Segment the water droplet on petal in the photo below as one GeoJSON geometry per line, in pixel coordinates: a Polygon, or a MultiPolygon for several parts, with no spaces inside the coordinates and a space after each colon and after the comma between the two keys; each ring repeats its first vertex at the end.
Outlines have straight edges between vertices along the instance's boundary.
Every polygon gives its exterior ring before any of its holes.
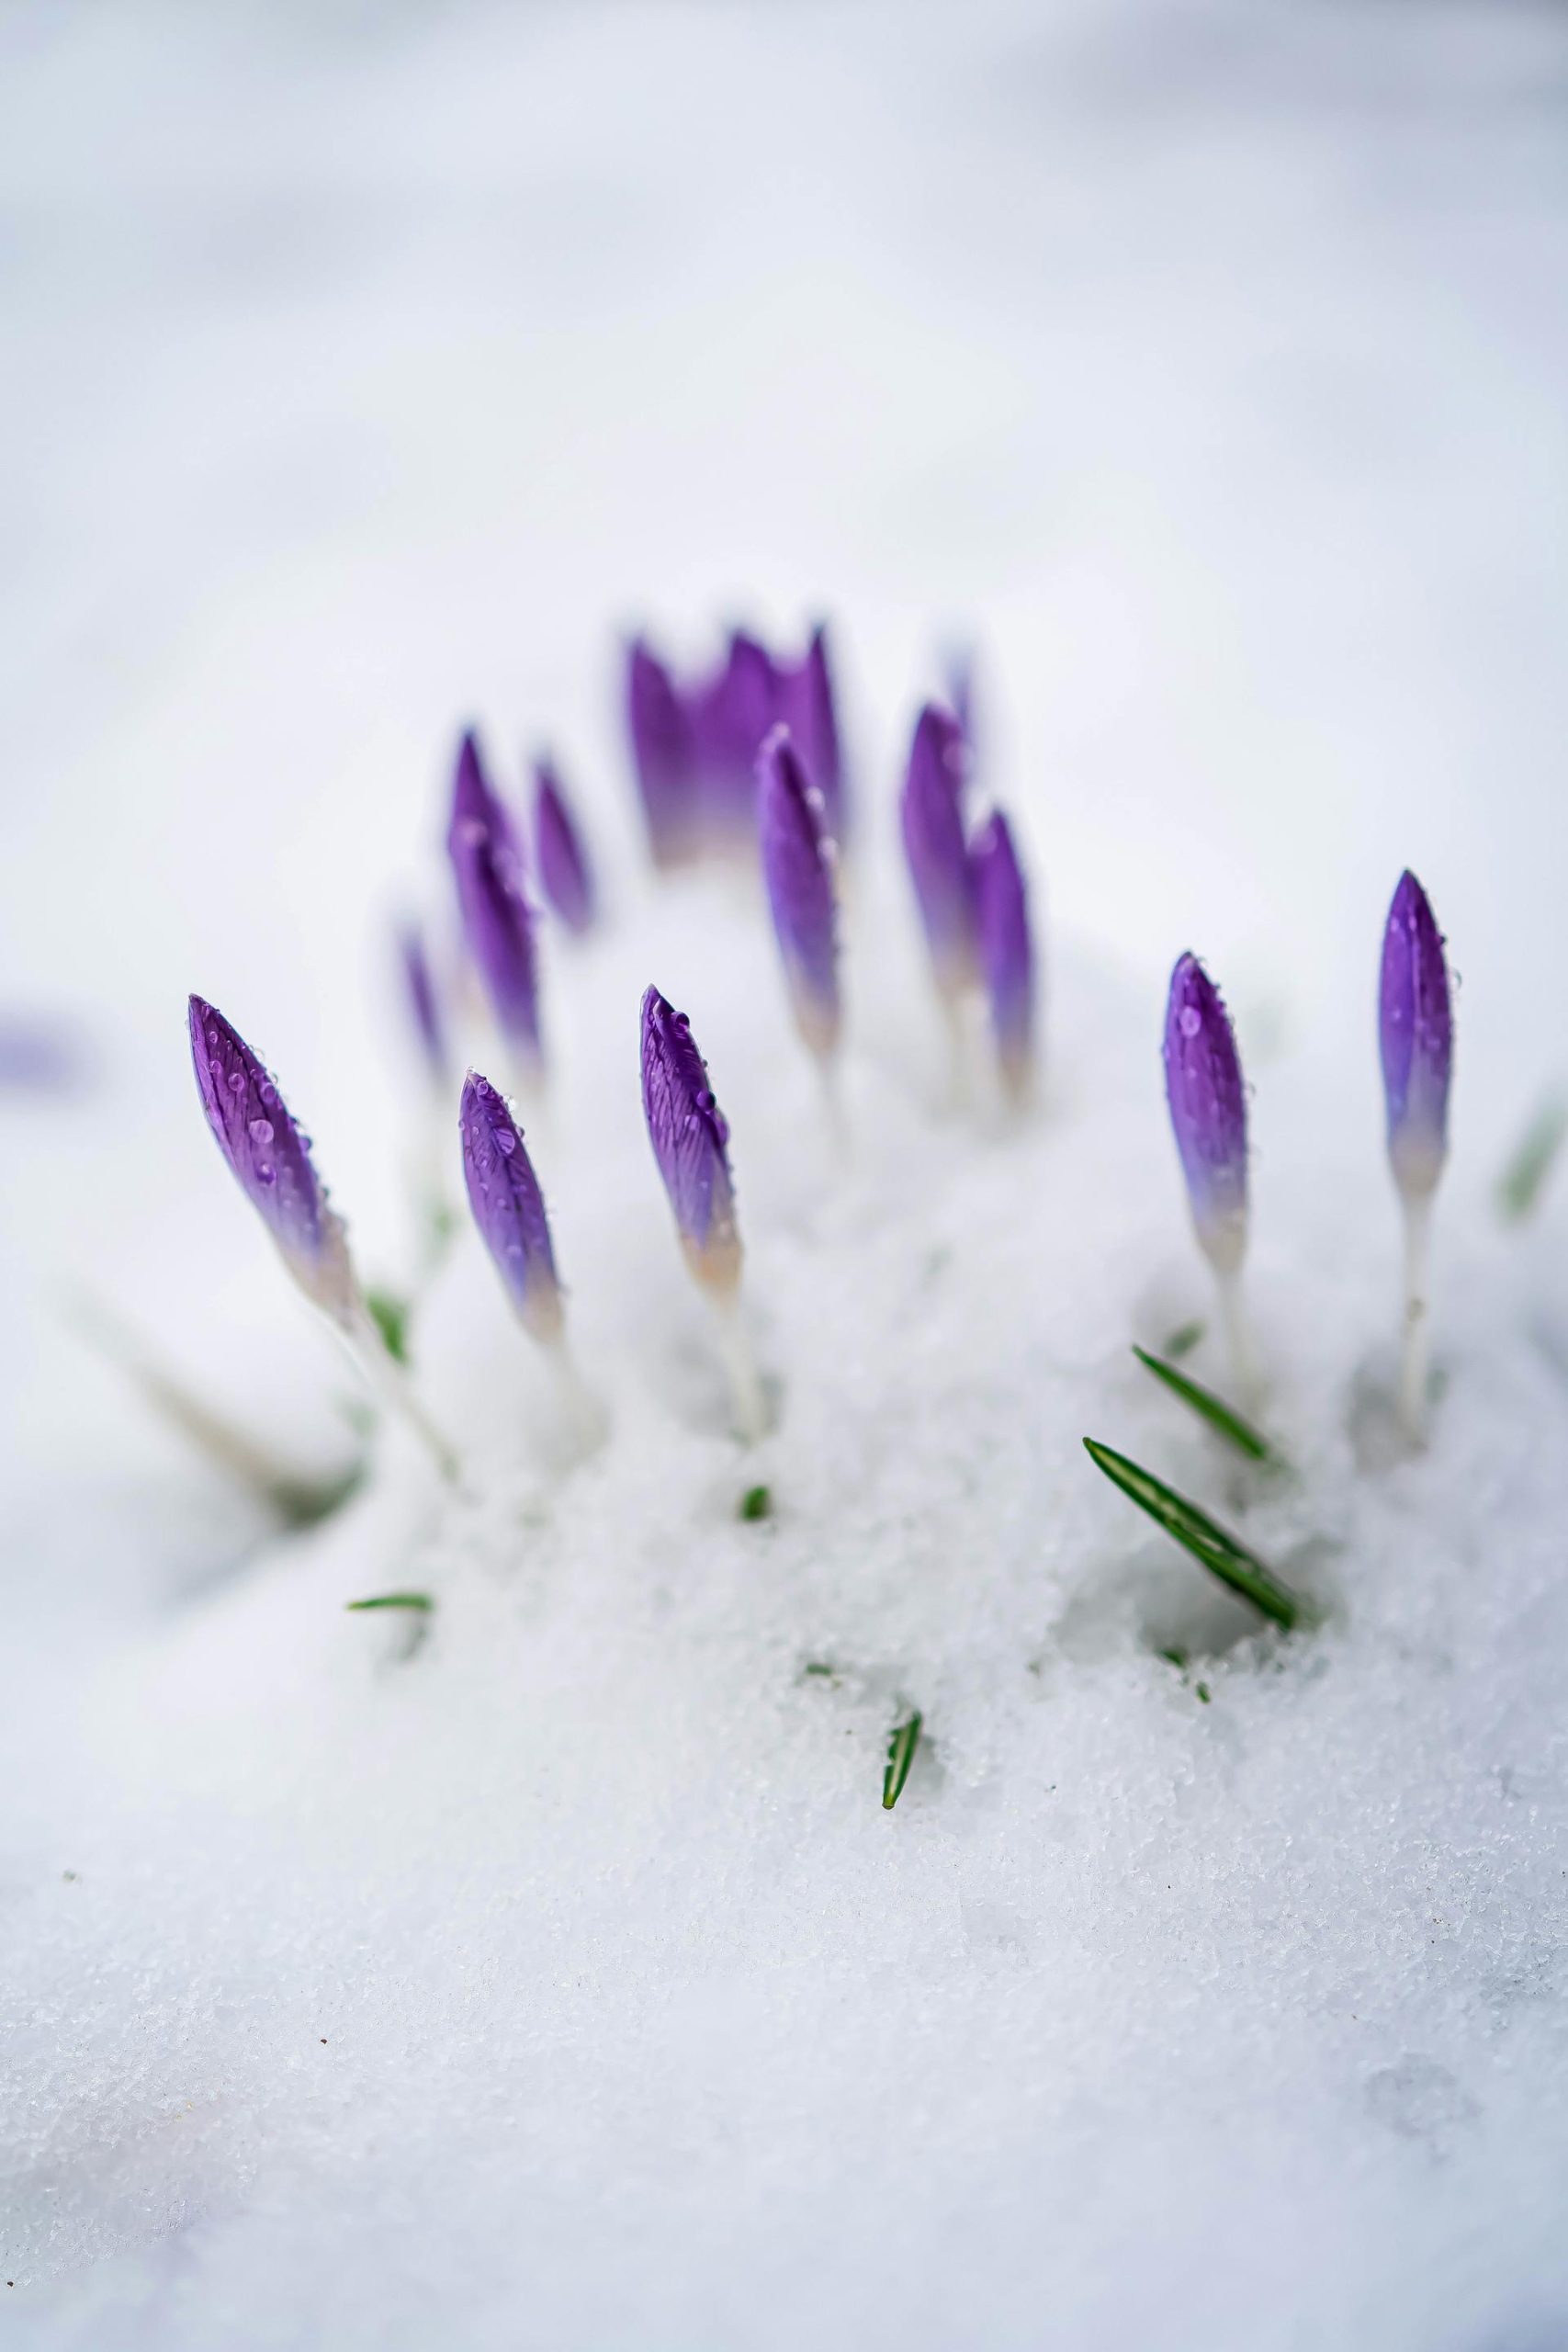
{"type": "Polygon", "coordinates": [[[273,1139],[275,1132],[273,1124],[265,1118],[256,1117],[249,1122],[249,1133],[254,1142],[259,1147],[264,1147],[273,1139]]]}
{"type": "Polygon", "coordinates": [[[1194,1007],[1187,1006],[1182,1009],[1179,1015],[1179,1028],[1184,1036],[1190,1038],[1198,1035],[1201,1026],[1201,1015],[1194,1007]]]}

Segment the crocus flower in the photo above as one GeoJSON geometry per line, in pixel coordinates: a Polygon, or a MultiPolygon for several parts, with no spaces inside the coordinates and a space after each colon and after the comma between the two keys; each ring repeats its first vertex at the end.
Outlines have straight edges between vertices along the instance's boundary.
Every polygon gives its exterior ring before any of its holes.
{"type": "Polygon", "coordinates": [[[569,808],[554,763],[546,757],[536,762],[536,835],[540,882],[547,900],[570,930],[581,934],[592,923],[595,898],[593,879],[581,838],[569,808]]]}
{"type": "Polygon", "coordinates": [[[207,1001],[192,994],[187,1004],[193,1063],[207,1119],[230,1170],[266,1227],[291,1275],[309,1298],[347,1330],[355,1329],[361,1310],[343,1227],[311,1163],[308,1139],[291,1117],[270,1074],[230,1023],[207,1001]]]}
{"type": "Polygon", "coordinates": [[[560,1296],[545,1206],[521,1132],[501,1093],[484,1078],[470,1070],[463,1088],[459,1120],[465,1178],[475,1221],[520,1318],[532,1336],[544,1343],[557,1340],[563,1326],[560,1296]]]}
{"type": "Polygon", "coordinates": [[[700,846],[696,744],[692,717],[668,667],[639,637],[628,647],[626,688],[627,722],[634,769],[643,805],[651,852],[656,865],[668,867],[693,856],[700,846]]]}
{"type": "Polygon", "coordinates": [[[1220,994],[1193,955],[1184,953],[1172,971],[1164,1038],[1165,1076],[1170,1115],[1199,1242],[1219,1273],[1233,1275],[1245,1255],[1247,1212],[1246,1095],[1232,1026],[1220,994]]]}
{"type": "Polygon", "coordinates": [[[918,717],[901,800],[901,820],[906,855],[939,989],[951,1001],[973,984],[976,968],[975,881],[964,837],[961,800],[964,761],[963,737],[955,718],[938,705],[927,704],[918,717]]]}
{"type": "Polygon", "coordinates": [[[466,941],[502,1035],[530,1069],[541,1061],[535,917],[525,892],[521,862],[511,838],[491,829],[479,816],[454,813],[448,842],[466,941]]]}
{"type": "Polygon", "coordinates": [[[847,804],[844,772],[825,628],[819,625],[813,632],[805,657],[796,668],[775,663],[778,720],[789,726],[811,779],[822,796],[826,813],[826,831],[841,851],[846,841],[847,804]]]}
{"type": "Polygon", "coordinates": [[[1006,817],[996,809],[982,827],[972,850],[980,966],[987,997],[991,1024],[1004,1083],[1016,1097],[1027,1091],[1032,1070],[1035,974],[1026,887],[1006,817]]]}
{"type": "Polygon", "coordinates": [[[708,1083],[706,1067],[693,1038],[689,1022],[651,986],[645,991],[641,1010],[641,1069],[643,1108],[652,1148],[674,1216],[689,1267],[697,1279],[716,1293],[732,1292],[738,1283],[741,1255],[727,1146],[729,1132],[708,1083]]]}
{"type": "Polygon", "coordinates": [[[411,919],[400,927],[399,943],[407,1005],[430,1077],[436,1088],[445,1086],[450,1062],[446,1027],[422,929],[411,919]]]}
{"type": "Polygon", "coordinates": [[[766,737],[757,762],[758,817],[762,868],[775,933],[783,957],[797,1025],[807,1047],[820,1057],[830,1054],[838,1043],[840,1018],[833,846],[827,834],[824,797],[809,776],[786,727],[778,726],[766,737]]]}
{"type": "Polygon", "coordinates": [[[1398,1189],[1406,1198],[1429,1196],[1438,1183],[1446,1157],[1448,1104],[1452,1060],[1452,1023],[1450,983],[1442,940],[1424,888],[1407,870],[1401,876],[1390,908],[1382,941],[1380,1000],[1380,1044],[1386,1103],[1388,1153],[1398,1189]]]}
{"type": "Polygon", "coordinates": [[[522,841],[511,811],[490,780],[475,729],[466,729],[460,740],[455,768],[447,841],[449,851],[459,831],[480,823],[508,852],[521,871],[524,864],[522,841]]]}

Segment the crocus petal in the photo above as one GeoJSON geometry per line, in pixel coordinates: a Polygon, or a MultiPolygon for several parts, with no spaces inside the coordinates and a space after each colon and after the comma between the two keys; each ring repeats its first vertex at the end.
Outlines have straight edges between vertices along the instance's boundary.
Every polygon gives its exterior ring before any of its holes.
{"type": "Polygon", "coordinates": [[[961,801],[964,767],[964,740],[955,718],[938,705],[927,704],[917,721],[901,800],[901,820],[906,855],[936,978],[942,992],[950,997],[971,986],[976,976],[976,919],[974,878],[965,842],[961,801]]]}
{"type": "Polygon", "coordinates": [[[413,1027],[432,1080],[438,1086],[445,1084],[449,1066],[448,1043],[443,1015],[423,933],[417,923],[408,920],[400,928],[399,942],[406,999],[413,1027]]]}
{"type": "Polygon", "coordinates": [[[1388,1151],[1397,1184],[1406,1196],[1428,1195],[1437,1185],[1446,1158],[1448,1106],[1452,1060],[1452,1021],[1450,982],[1442,939],[1425,892],[1413,873],[1403,873],[1393,899],[1383,935],[1380,995],[1380,1045],[1386,1102],[1388,1151]]]}
{"type": "Polygon", "coordinates": [[[481,824],[514,860],[520,874],[525,865],[522,842],[513,813],[491,782],[475,729],[469,728],[461,737],[455,766],[447,841],[449,852],[459,831],[469,831],[475,823],[481,824]]]}
{"type": "Polygon", "coordinates": [[[592,876],[580,832],[573,820],[552,761],[542,758],[536,763],[536,836],[540,882],[546,899],[570,929],[581,934],[591,927],[594,914],[595,894],[592,876]]]}
{"type": "Polygon", "coordinates": [[[694,855],[699,846],[698,761],[692,715],[667,666],[640,638],[628,647],[626,688],[626,716],[634,771],[641,797],[652,856],[660,867],[679,863],[694,855]]]}
{"type": "Polygon", "coordinates": [[[1032,1066],[1035,974],[1026,886],[1006,818],[998,809],[991,814],[977,835],[972,853],[975,879],[980,964],[1001,1072],[1010,1091],[1021,1094],[1028,1086],[1032,1066]]]}
{"type": "Polygon", "coordinates": [[[466,941],[501,1032],[530,1064],[541,1057],[535,919],[524,890],[520,863],[511,847],[476,817],[454,820],[449,845],[466,941]]]}
{"type": "Polygon", "coordinates": [[[757,764],[761,856],[773,924],[784,965],[797,1023],[807,1047],[820,1055],[830,1053],[838,1042],[840,1016],[838,968],[837,911],[832,845],[827,835],[823,796],[808,775],[787,729],[780,726],[765,739],[757,764]]]}
{"type": "Polygon", "coordinates": [[[731,633],[723,664],[709,680],[698,683],[689,696],[701,776],[705,832],[717,844],[751,838],[754,822],[754,775],[757,752],[779,713],[780,682],[770,652],[756,638],[739,630],[731,633]]]}
{"type": "Polygon", "coordinates": [[[731,1290],[739,1277],[740,1251],[727,1146],[728,1131],[708,1083],[705,1064],[693,1038],[686,1016],[676,1012],[654,987],[648,988],[641,1006],[641,1069],[643,1107],[651,1145],[692,1271],[713,1289],[731,1290]]]}
{"type": "Polygon", "coordinates": [[[285,1106],[273,1079],[241,1036],[213,1006],[193,994],[188,1001],[189,1032],[194,1067],[209,1125],[236,1181],[265,1225],[294,1279],[315,1303],[347,1327],[354,1323],[358,1297],[342,1226],[312,1166],[308,1141],[285,1106]]]}
{"type": "Polygon", "coordinates": [[[1164,1039],[1165,1076],[1171,1121],[1200,1243],[1219,1272],[1232,1272],[1239,1265],[1246,1247],[1247,1209],[1246,1094],[1231,1023],[1218,990],[1191,954],[1184,954],[1174,967],[1168,996],[1164,1039]]]}
{"type": "Polygon", "coordinates": [[[846,837],[847,809],[843,764],[825,628],[820,626],[814,632],[802,662],[793,669],[776,664],[779,719],[789,726],[809,775],[820,793],[826,808],[826,831],[842,851],[846,837]]]}
{"type": "Polygon", "coordinates": [[[562,1323],[560,1296],[547,1221],[540,1190],[519,1128],[501,1093],[484,1078],[470,1070],[463,1089],[459,1119],[465,1180],[475,1222],[523,1323],[534,1337],[545,1342],[558,1337],[562,1323]]]}

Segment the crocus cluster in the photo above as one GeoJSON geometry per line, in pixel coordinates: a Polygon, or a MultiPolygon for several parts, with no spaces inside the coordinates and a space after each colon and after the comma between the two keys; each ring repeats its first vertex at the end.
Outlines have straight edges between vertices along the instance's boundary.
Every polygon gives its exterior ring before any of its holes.
{"type": "Polygon", "coordinates": [[[716,851],[748,848],[755,837],[755,766],[762,741],[777,724],[787,726],[827,810],[827,831],[840,843],[845,836],[845,776],[825,630],[818,628],[798,661],[779,658],[751,633],[733,631],[716,668],[682,679],[643,637],[632,640],[626,654],[626,707],[633,768],[641,797],[651,854],[659,866],[672,866],[716,851]]]}
{"type": "Polygon", "coordinates": [[[1028,1092],[1034,1067],[1035,964],[1027,888],[1008,820],[995,809],[971,839],[966,814],[970,761],[964,724],[951,709],[931,702],[919,713],[906,770],[900,808],[905,853],[938,994],[955,1025],[964,1001],[978,985],[984,988],[999,1074],[1015,1099],[1028,1092]]]}

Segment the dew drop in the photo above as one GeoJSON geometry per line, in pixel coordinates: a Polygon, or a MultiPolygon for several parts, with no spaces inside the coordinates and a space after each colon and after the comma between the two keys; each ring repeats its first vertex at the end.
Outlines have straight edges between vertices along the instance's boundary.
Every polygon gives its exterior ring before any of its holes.
{"type": "Polygon", "coordinates": [[[231,1091],[237,1093],[243,1092],[246,1082],[244,1073],[237,1069],[229,1076],[228,1083],[231,1091]]]}
{"type": "Polygon", "coordinates": [[[253,1141],[259,1147],[264,1147],[273,1140],[275,1130],[272,1123],[265,1117],[255,1117],[249,1122],[249,1132],[253,1141]]]}
{"type": "Polygon", "coordinates": [[[509,1158],[516,1148],[516,1138],[512,1133],[502,1130],[497,1133],[495,1140],[500,1150],[509,1158]]]}
{"type": "Polygon", "coordinates": [[[257,1182],[265,1186],[272,1186],[276,1180],[276,1171],[272,1164],[263,1162],[256,1165],[255,1173],[257,1182]]]}
{"type": "Polygon", "coordinates": [[[1201,1026],[1201,1015],[1194,1007],[1187,1006],[1182,1009],[1179,1015],[1179,1028],[1184,1036],[1190,1038],[1198,1035],[1201,1026]]]}

